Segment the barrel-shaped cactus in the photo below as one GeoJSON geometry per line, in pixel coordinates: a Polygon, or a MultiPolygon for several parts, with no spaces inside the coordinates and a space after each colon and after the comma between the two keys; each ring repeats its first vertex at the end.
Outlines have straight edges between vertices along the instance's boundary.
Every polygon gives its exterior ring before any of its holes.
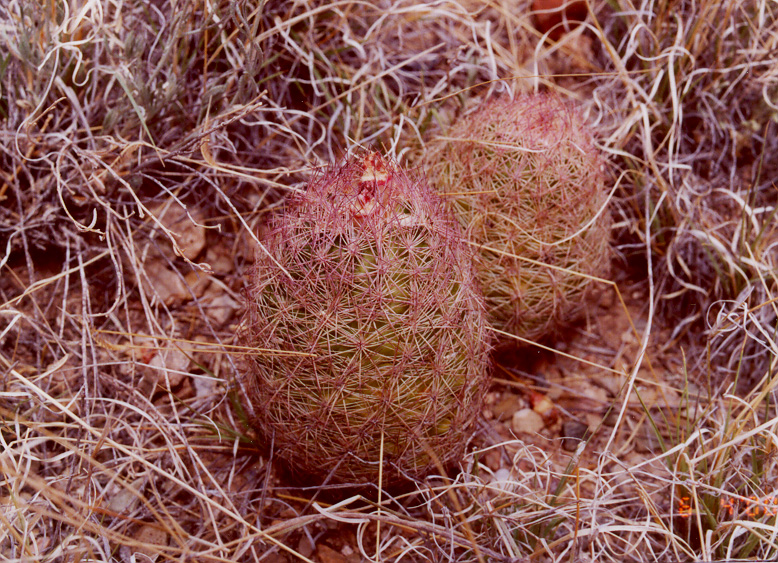
{"type": "Polygon", "coordinates": [[[608,195],[604,185],[603,162],[587,127],[576,110],[553,95],[542,94],[514,99],[502,98],[484,103],[479,109],[456,123],[446,135],[432,141],[423,160],[430,177],[450,200],[471,242],[482,249],[476,256],[478,274],[483,287],[487,305],[487,317],[494,327],[526,339],[535,340],[550,336],[561,326],[579,317],[587,305],[587,298],[598,285],[592,278],[608,275],[611,255],[609,240],[610,217],[605,206],[608,195]]]}
{"type": "Polygon", "coordinates": [[[267,253],[260,253],[247,293],[247,313],[244,323],[245,343],[279,352],[251,354],[243,381],[251,423],[294,472],[345,483],[378,482],[379,460],[383,458],[383,484],[395,482],[403,476],[418,478],[460,456],[486,391],[489,343],[482,296],[474,274],[471,249],[464,241],[455,219],[423,181],[409,178],[400,167],[375,153],[355,157],[314,176],[305,192],[289,197],[284,213],[273,218],[262,240],[267,253]]]}

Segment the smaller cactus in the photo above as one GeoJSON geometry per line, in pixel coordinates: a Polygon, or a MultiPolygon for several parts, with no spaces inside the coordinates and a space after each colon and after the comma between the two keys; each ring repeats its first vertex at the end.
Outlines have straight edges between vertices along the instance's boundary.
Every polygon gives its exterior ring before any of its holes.
{"type": "Polygon", "coordinates": [[[607,200],[600,155],[594,146],[591,134],[576,111],[552,95],[533,95],[512,100],[504,98],[489,102],[453,126],[446,136],[433,141],[424,157],[425,166],[443,194],[448,194],[470,241],[486,247],[476,257],[478,274],[486,297],[487,317],[494,327],[529,340],[541,339],[552,334],[561,326],[580,316],[594,287],[590,276],[603,277],[608,274],[611,254],[609,239],[610,218],[607,212],[600,213],[607,200]]]}
{"type": "Polygon", "coordinates": [[[306,192],[290,197],[284,213],[273,218],[263,242],[269,254],[260,254],[248,289],[243,341],[249,345],[311,355],[251,355],[243,381],[252,424],[294,472],[347,483],[377,482],[382,458],[384,486],[404,477],[420,477],[462,455],[467,433],[479,412],[488,383],[488,342],[482,297],[472,266],[472,249],[463,241],[457,222],[434,193],[375,152],[345,162],[313,177],[306,192]]]}

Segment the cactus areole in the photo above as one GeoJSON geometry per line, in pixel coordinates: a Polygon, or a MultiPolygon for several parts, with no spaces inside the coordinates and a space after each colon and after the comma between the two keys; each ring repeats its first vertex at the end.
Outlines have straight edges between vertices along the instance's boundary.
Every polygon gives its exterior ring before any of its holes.
{"type": "Polygon", "coordinates": [[[424,183],[410,178],[400,167],[375,152],[352,158],[313,177],[306,192],[289,197],[284,213],[273,218],[262,241],[267,251],[259,254],[247,293],[247,313],[244,325],[246,344],[281,351],[275,354],[251,354],[243,381],[253,426],[292,471],[342,483],[378,482],[380,459],[384,486],[408,477],[420,478],[462,455],[469,430],[481,407],[488,382],[488,342],[482,297],[474,275],[470,247],[464,243],[456,221],[424,183]]]}

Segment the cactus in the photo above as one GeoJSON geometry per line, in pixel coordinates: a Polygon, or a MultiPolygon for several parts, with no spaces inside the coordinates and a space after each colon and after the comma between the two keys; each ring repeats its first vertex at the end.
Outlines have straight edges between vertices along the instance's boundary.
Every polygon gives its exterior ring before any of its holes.
{"type": "Polygon", "coordinates": [[[581,315],[595,286],[591,278],[608,276],[611,253],[609,238],[610,217],[604,207],[607,201],[600,156],[593,143],[591,134],[576,111],[552,95],[535,95],[512,99],[503,98],[488,102],[453,126],[446,136],[431,142],[423,160],[431,178],[435,179],[441,192],[448,195],[471,243],[483,247],[476,257],[477,269],[487,302],[487,318],[494,327],[529,340],[542,339],[581,315]]]}
{"type": "Polygon", "coordinates": [[[294,472],[343,483],[377,482],[381,458],[385,486],[404,477],[418,478],[462,455],[468,429],[480,410],[488,382],[488,339],[482,297],[473,269],[471,248],[465,243],[454,217],[423,182],[409,178],[399,166],[375,153],[352,158],[313,177],[306,192],[289,197],[284,213],[273,218],[262,241],[268,253],[260,254],[248,288],[243,340],[250,345],[288,353],[250,355],[243,381],[251,423],[294,472]]]}

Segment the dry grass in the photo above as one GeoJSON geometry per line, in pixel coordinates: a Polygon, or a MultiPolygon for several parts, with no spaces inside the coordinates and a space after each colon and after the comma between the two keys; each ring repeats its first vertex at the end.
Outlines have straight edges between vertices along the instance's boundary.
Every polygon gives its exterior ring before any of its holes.
{"type": "Polygon", "coordinates": [[[0,7],[0,558],[10,561],[199,561],[619,561],[774,560],[778,557],[776,423],[778,240],[775,226],[778,93],[778,6],[774,1],[594,0],[585,23],[553,43],[535,31],[527,0],[405,2],[315,1],[6,1],[0,7]],[[233,341],[246,271],[258,249],[255,233],[262,218],[291,190],[301,189],[313,169],[361,146],[380,147],[392,157],[415,162],[429,141],[490,95],[548,89],[575,99],[598,133],[619,198],[614,233],[624,275],[605,288],[613,304],[592,305],[587,324],[569,332],[542,363],[502,359],[491,400],[459,473],[431,478],[380,501],[339,489],[296,488],[283,479],[228,398],[239,352],[233,341]],[[502,417],[539,403],[538,395],[554,404],[541,432],[514,437],[502,417]],[[592,435],[576,449],[571,423],[588,427],[592,435]],[[630,304],[623,311],[616,291],[630,304]]]}
{"type": "Polygon", "coordinates": [[[770,367],[775,342],[776,310],[770,299],[775,295],[778,248],[775,214],[778,193],[774,179],[777,171],[772,155],[778,147],[778,75],[775,71],[778,9],[774,2],[750,1],[722,2],[697,2],[632,4],[611,1],[603,10],[602,22],[604,66],[614,73],[613,79],[598,79],[592,95],[611,151],[622,156],[621,167],[626,186],[621,226],[625,236],[642,256],[648,256],[647,273],[657,284],[654,296],[660,309],[677,322],[671,345],[690,332],[693,339],[699,339],[701,326],[712,345],[710,354],[699,354],[694,367],[711,370],[713,378],[723,389],[737,376],[746,389],[754,387],[770,367]],[[747,361],[741,369],[741,356],[747,361]]]}

